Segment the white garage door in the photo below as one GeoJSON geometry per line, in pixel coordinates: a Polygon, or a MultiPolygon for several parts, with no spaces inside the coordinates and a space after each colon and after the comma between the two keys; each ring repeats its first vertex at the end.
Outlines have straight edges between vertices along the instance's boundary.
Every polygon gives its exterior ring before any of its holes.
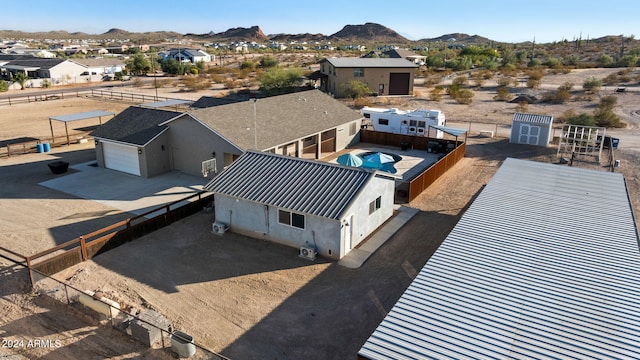
{"type": "Polygon", "coordinates": [[[105,167],[111,169],[139,176],[140,172],[139,159],[136,147],[123,145],[112,143],[102,142],[105,165],[105,167]]]}

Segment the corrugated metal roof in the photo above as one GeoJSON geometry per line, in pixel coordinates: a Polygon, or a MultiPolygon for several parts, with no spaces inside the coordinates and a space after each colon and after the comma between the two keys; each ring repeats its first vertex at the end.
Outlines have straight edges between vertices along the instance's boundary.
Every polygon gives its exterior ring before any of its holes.
{"type": "Polygon", "coordinates": [[[525,113],[515,113],[512,120],[514,122],[521,122],[534,123],[546,125],[551,125],[553,121],[553,117],[548,115],[529,114],[525,113]]]}
{"type": "Polygon", "coordinates": [[[82,112],[78,113],[68,114],[50,117],[51,120],[55,120],[65,122],[69,122],[87,119],[100,117],[105,116],[115,115],[115,113],[103,110],[96,110],[94,111],[82,112]]]}
{"type": "Polygon", "coordinates": [[[342,212],[346,210],[361,189],[375,174],[359,168],[345,167],[338,165],[261,152],[247,151],[228,168],[206,185],[204,189],[215,193],[252,201],[297,212],[335,219],[339,219],[342,212]]]}
{"type": "Polygon", "coordinates": [[[357,58],[330,58],[326,59],[332,66],[339,68],[344,67],[349,68],[356,67],[373,68],[371,67],[390,68],[416,68],[418,65],[408,60],[401,58],[357,58]]]}
{"type": "Polygon", "coordinates": [[[358,353],[369,359],[459,359],[464,358],[507,359],[640,359],[640,262],[637,233],[623,177],[618,174],[512,159],[507,159],[443,243],[358,353]]]}

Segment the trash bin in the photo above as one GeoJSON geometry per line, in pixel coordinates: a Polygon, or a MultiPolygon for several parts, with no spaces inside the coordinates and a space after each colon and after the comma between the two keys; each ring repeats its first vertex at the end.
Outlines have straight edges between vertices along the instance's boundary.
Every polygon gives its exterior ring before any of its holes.
{"type": "Polygon", "coordinates": [[[68,170],[69,163],[64,161],[57,161],[53,162],[48,164],[48,165],[50,169],[53,174],[59,174],[66,173],[68,170]]]}
{"type": "Polygon", "coordinates": [[[42,143],[44,152],[49,152],[51,150],[50,143],[42,143]]]}
{"type": "Polygon", "coordinates": [[[195,354],[196,350],[195,344],[193,342],[193,338],[192,336],[180,331],[174,331],[171,335],[171,348],[173,352],[177,353],[180,358],[187,358],[192,356],[195,354]]]}
{"type": "Polygon", "coordinates": [[[619,138],[612,137],[611,140],[612,147],[615,149],[617,149],[619,144],[619,138]]]}
{"type": "Polygon", "coordinates": [[[410,144],[406,142],[403,142],[399,145],[401,145],[401,149],[404,151],[407,151],[409,148],[410,144]]]}
{"type": "Polygon", "coordinates": [[[37,151],[37,153],[43,153],[44,151],[44,145],[41,143],[40,143],[36,145],[37,151]]]}

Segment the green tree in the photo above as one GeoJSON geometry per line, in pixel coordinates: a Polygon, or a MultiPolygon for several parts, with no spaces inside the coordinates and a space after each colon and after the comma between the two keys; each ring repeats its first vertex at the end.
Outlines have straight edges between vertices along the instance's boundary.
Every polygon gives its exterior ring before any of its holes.
{"type": "Polygon", "coordinates": [[[304,73],[301,68],[297,68],[285,69],[278,66],[277,66],[266,69],[258,78],[261,84],[261,89],[268,95],[282,94],[290,91],[294,88],[302,85],[304,73]]]}
{"type": "Polygon", "coordinates": [[[0,92],[4,92],[8,91],[9,85],[6,81],[2,80],[0,80],[0,92]]]}
{"type": "Polygon", "coordinates": [[[181,75],[190,72],[191,64],[183,63],[177,60],[173,59],[169,59],[161,62],[161,67],[162,71],[168,74],[177,75],[181,75]]]}
{"type": "Polygon", "coordinates": [[[355,80],[351,80],[341,85],[341,91],[344,95],[344,96],[349,98],[356,99],[372,95],[372,90],[364,83],[360,81],[355,80]]]}
{"type": "Polygon", "coordinates": [[[622,56],[617,62],[617,66],[622,67],[633,67],[638,65],[639,63],[639,57],[636,55],[629,54],[622,56]]]}
{"type": "Polygon", "coordinates": [[[27,81],[29,78],[27,74],[23,72],[19,72],[14,74],[12,73],[10,77],[12,81],[16,82],[21,86],[21,90],[25,90],[25,85],[27,81]]]}
{"type": "Polygon", "coordinates": [[[593,116],[585,113],[580,113],[582,114],[574,114],[567,117],[562,118],[566,124],[576,125],[583,126],[595,126],[596,124],[595,120],[593,116]]]}
{"type": "Polygon", "coordinates": [[[135,75],[140,75],[148,73],[151,69],[151,64],[149,60],[141,53],[137,53],[131,58],[125,62],[127,70],[131,73],[135,75]]]}

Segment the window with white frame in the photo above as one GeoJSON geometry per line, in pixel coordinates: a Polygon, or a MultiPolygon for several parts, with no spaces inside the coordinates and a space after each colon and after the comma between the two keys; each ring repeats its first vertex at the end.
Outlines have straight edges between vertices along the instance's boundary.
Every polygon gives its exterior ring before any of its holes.
{"type": "Polygon", "coordinates": [[[354,77],[364,77],[364,68],[354,68],[354,77]]]}
{"type": "Polygon", "coordinates": [[[294,213],[289,211],[283,210],[279,210],[278,215],[278,223],[302,229],[306,228],[305,227],[305,216],[302,214],[294,213]]]}

